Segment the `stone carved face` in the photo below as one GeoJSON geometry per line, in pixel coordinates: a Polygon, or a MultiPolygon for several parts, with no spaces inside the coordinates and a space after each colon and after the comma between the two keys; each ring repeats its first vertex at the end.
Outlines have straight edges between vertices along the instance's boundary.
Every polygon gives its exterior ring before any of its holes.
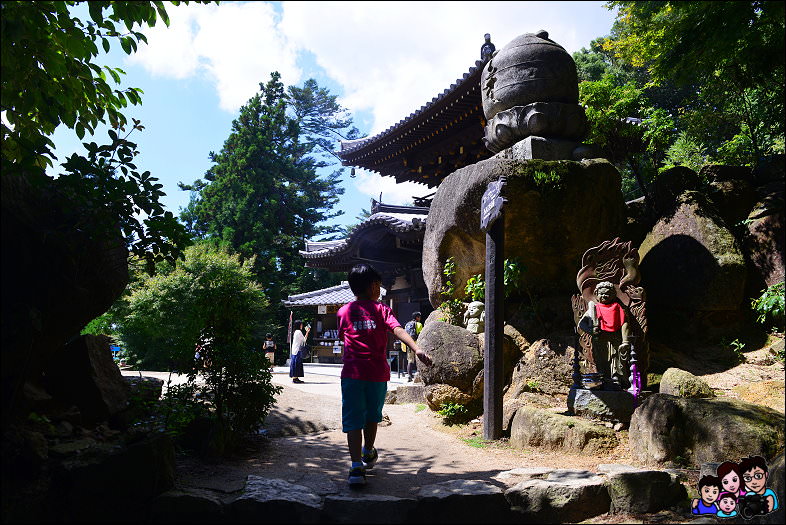
{"type": "Polygon", "coordinates": [[[595,295],[600,303],[605,304],[611,304],[614,300],[616,296],[615,289],[613,284],[607,281],[604,281],[595,286],[595,295]]]}
{"type": "Polygon", "coordinates": [[[479,319],[485,307],[484,303],[478,301],[474,301],[468,305],[466,314],[468,319],[473,319],[471,318],[479,319]]]}

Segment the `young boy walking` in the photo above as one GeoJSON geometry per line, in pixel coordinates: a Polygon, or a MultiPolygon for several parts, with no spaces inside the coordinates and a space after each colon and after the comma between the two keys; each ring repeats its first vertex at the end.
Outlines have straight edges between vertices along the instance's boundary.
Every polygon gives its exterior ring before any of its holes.
{"type": "Polygon", "coordinates": [[[372,469],[379,457],[374,446],[378,424],[382,419],[382,411],[391,370],[386,357],[387,332],[391,331],[400,340],[415,351],[417,358],[427,365],[431,365],[431,360],[399,324],[389,307],[379,302],[382,276],[368,264],[358,264],[349,271],[348,281],[356,299],[340,308],[337,314],[339,335],[344,341],[344,353],[341,377],[342,401],[342,429],[346,433],[351,462],[348,480],[351,487],[366,484],[366,470],[372,469]]]}

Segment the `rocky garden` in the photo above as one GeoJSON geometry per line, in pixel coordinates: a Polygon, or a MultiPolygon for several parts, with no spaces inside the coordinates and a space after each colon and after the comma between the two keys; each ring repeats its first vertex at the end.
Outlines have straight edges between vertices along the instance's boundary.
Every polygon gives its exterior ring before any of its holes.
{"type": "MultiPolygon", "coordinates": [[[[199,195],[178,222],[160,203],[156,181],[134,167],[135,145],[110,130],[110,145],[87,144],[88,155],[69,158],[62,178],[45,176],[41,159],[51,154],[41,118],[3,124],[2,207],[2,509],[4,522],[365,522],[370,515],[385,523],[574,522],[613,523],[633,519],[686,522],[703,476],[714,476],[721,463],[759,455],[768,465],[768,486],[784,502],[784,172],[782,95],[783,56],[775,65],[777,90],[765,82],[738,85],[759,110],[728,108],[705,77],[699,101],[672,87],[687,65],[645,55],[620,63],[642,29],[629,20],[660,20],[635,2],[615,2],[625,15],[607,42],[572,57],[544,31],[524,34],[485,58],[482,80],[483,142],[494,155],[445,175],[432,199],[423,238],[422,272],[432,307],[417,341],[434,362],[420,368],[417,380],[388,393],[391,429],[397,425],[413,440],[433,427],[458,447],[484,446],[490,458],[497,445],[512,462],[533,453],[541,465],[450,473],[417,485],[411,493],[347,495],[305,475],[292,482],[279,473],[289,464],[286,454],[275,456],[270,415],[282,395],[265,356],[248,352],[264,319],[284,318],[279,301],[297,283],[320,281],[293,256],[304,237],[325,233],[313,224],[264,242],[248,233],[284,230],[296,222],[228,226],[216,220],[257,197],[227,196],[203,180],[187,188],[199,195]],[[505,179],[504,250],[502,437],[495,445],[477,437],[483,427],[484,365],[486,236],[480,226],[481,200],[490,183],[505,179]],[[712,156],[686,156],[673,132],[678,123],[686,134],[711,127],[712,112],[728,115],[712,156]],[[183,464],[243,472],[241,485],[209,491],[183,485],[183,464]],[[153,365],[188,377],[179,387],[151,377],[122,375],[109,347],[119,339],[129,348],[135,371],[153,365]],[[665,98],[684,96],[684,122],[666,113],[665,98]],[[524,60],[549,62],[549,71],[508,66],[524,60]],[[616,103],[633,100],[624,110],[643,115],[628,122],[616,103]],[[149,218],[143,227],[132,207],[144,208],[149,218]],[[606,71],[593,81],[590,60],[606,71]],[[258,257],[264,246],[277,244],[279,251],[258,257]]],[[[280,119],[276,137],[290,149],[254,175],[304,170],[298,122],[285,107],[322,92],[316,85],[285,89],[276,72],[243,110],[242,122],[280,119]]],[[[205,180],[221,182],[235,178],[236,129],[205,180]]],[[[114,99],[88,108],[59,107],[64,123],[89,110],[95,118],[118,120],[121,103],[114,99]]],[[[140,20],[155,24],[154,2],[125,6],[140,20]]],[[[783,523],[783,507],[753,519],[755,523],[783,523]]],[[[32,18],[4,6],[2,12],[33,28],[32,18]]],[[[3,100],[22,109],[7,86],[3,69],[3,100]]],[[[307,438],[329,427],[305,423],[307,438]]],[[[113,3],[113,16],[122,17],[125,3],[113,3]]],[[[774,17],[782,42],[783,14],[774,17]]],[[[318,222],[329,217],[305,206],[318,222]]],[[[336,198],[325,189],[314,201],[336,198]]],[[[317,411],[320,400],[299,400],[317,411]]],[[[754,63],[755,41],[746,56],[754,63]]],[[[765,49],[782,49],[767,39],[765,49]]]]}

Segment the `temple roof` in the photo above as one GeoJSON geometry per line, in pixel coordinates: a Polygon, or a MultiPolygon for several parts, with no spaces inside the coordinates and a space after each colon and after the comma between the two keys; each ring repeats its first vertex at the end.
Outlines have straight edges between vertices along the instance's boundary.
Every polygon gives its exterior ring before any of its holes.
{"type": "Polygon", "coordinates": [[[425,207],[389,205],[373,202],[372,209],[373,213],[352,231],[349,236],[343,239],[328,241],[306,241],[305,249],[299,252],[308,267],[326,268],[332,271],[343,271],[355,264],[365,261],[374,264],[380,272],[413,264],[419,264],[426,219],[429,209],[425,207]]]}
{"type": "Polygon", "coordinates": [[[367,138],[341,142],[341,150],[337,153],[343,165],[360,167],[388,176],[394,176],[397,182],[411,181],[425,184],[431,187],[438,186],[441,180],[455,170],[491,156],[481,140],[484,135],[485,121],[481,101],[480,78],[485,62],[477,60],[472,68],[448,88],[405,118],[377,135],[367,138]]]}
{"type": "MultiPolygon", "coordinates": [[[[341,284],[335,286],[309,292],[288,296],[287,300],[283,301],[284,306],[289,307],[327,305],[342,305],[354,300],[355,296],[351,290],[347,281],[342,281],[341,284]]],[[[386,296],[386,290],[381,287],[381,296],[386,296]]]]}

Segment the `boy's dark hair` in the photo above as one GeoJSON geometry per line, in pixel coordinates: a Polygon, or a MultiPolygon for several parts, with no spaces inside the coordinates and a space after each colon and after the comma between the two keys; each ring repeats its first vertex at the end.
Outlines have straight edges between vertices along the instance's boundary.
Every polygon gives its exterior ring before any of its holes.
{"type": "Polygon", "coordinates": [[[265,337],[268,338],[272,338],[272,334],[271,333],[267,333],[265,337]]]}
{"type": "Polygon", "coordinates": [[[742,459],[739,466],[742,473],[753,470],[756,466],[760,468],[766,473],[768,472],[766,461],[762,456],[752,456],[747,458],[742,459]]]}
{"type": "Polygon", "coordinates": [[[348,282],[353,293],[357,296],[367,293],[373,282],[380,282],[381,284],[382,279],[379,273],[371,266],[363,262],[352,267],[348,274],[348,282]]]}
{"type": "Polygon", "coordinates": [[[739,464],[732,462],[727,461],[721,464],[717,469],[717,477],[722,480],[723,478],[731,472],[735,472],[740,479],[742,476],[742,472],[739,464]]]}
{"type": "Polygon", "coordinates": [[[417,311],[412,314],[412,318],[413,320],[417,318],[418,317],[422,317],[421,312],[417,311]]]}
{"type": "Polygon", "coordinates": [[[704,475],[700,480],[698,484],[699,492],[705,486],[714,486],[718,487],[719,491],[722,489],[720,479],[716,476],[708,475],[704,475]]]}
{"type": "Polygon", "coordinates": [[[303,323],[303,321],[298,319],[293,322],[293,329],[298,330],[296,329],[300,329],[300,328],[303,323]]]}

